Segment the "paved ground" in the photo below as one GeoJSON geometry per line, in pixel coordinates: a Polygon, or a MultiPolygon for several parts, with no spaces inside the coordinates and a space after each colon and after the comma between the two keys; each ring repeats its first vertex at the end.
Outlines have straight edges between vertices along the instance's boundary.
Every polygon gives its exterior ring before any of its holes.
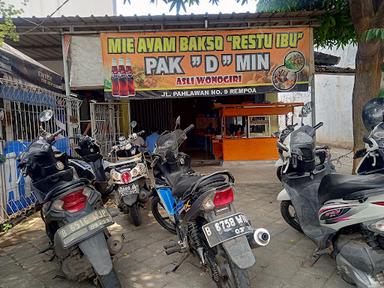
{"type": "MultiPolygon", "coordinates": [[[[219,169],[228,169],[233,173],[237,181],[238,195],[236,202],[237,210],[245,212],[255,227],[265,227],[271,232],[272,238],[270,245],[266,247],[253,250],[256,257],[256,265],[249,270],[252,287],[314,287],[340,288],[351,287],[341,280],[335,269],[334,261],[327,256],[322,257],[314,266],[309,268],[303,267],[302,263],[312,252],[315,247],[313,243],[302,235],[291,228],[282,220],[279,210],[279,204],[275,199],[282,186],[276,181],[274,163],[260,163],[239,162],[217,167],[206,167],[198,169],[204,172],[215,171],[219,169]]],[[[174,237],[158,225],[149,211],[144,210],[145,218],[143,225],[137,228],[130,224],[126,215],[118,216],[113,227],[113,233],[124,233],[125,243],[123,250],[115,259],[115,265],[124,287],[146,288],[157,287],[180,287],[215,287],[206,272],[200,268],[197,259],[191,258],[175,273],[168,274],[164,273],[179,259],[179,255],[166,256],[162,248],[163,244],[174,237]]],[[[39,254],[39,251],[48,245],[41,219],[36,215],[23,223],[18,225],[5,235],[0,238],[0,287],[92,287],[91,283],[75,283],[64,280],[57,276],[59,270],[54,261],[50,262],[50,253],[39,254]]],[[[341,170],[350,171],[350,158],[342,160],[349,165],[342,165],[341,170]]],[[[344,155],[348,151],[338,150],[335,155],[344,155]]]]}

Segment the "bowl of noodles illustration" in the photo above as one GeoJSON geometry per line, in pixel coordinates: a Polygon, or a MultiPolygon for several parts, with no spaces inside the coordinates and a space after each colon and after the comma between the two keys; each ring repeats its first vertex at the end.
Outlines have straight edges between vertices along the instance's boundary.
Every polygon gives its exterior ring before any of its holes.
{"type": "Polygon", "coordinates": [[[283,64],[275,69],[272,75],[272,81],[273,85],[277,90],[282,91],[288,91],[292,89],[295,85],[297,80],[297,74],[284,66],[283,64]]]}
{"type": "Polygon", "coordinates": [[[305,64],[305,58],[303,54],[301,52],[297,51],[291,51],[293,52],[289,52],[285,57],[284,62],[285,67],[292,71],[293,72],[299,72],[304,68],[305,64]]]}

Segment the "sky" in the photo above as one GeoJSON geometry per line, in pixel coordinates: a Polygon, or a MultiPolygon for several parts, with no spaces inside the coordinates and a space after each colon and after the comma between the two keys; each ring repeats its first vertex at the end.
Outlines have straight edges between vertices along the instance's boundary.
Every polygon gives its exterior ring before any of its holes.
{"type": "MultiPolygon", "coordinates": [[[[212,14],[225,13],[229,13],[236,12],[234,13],[251,12],[255,12],[257,0],[248,0],[248,4],[242,5],[234,0],[220,0],[219,5],[213,5],[209,3],[209,0],[200,0],[200,4],[192,6],[191,7],[187,6],[187,12],[181,9],[180,14],[203,14],[208,13],[212,14]]],[[[117,0],[117,14],[128,16],[133,15],[149,15],[147,14],[155,15],[159,15],[163,14],[174,15],[176,14],[176,8],[169,13],[169,4],[165,4],[163,0],[158,0],[157,4],[151,4],[149,0],[131,0],[131,4],[124,4],[124,0],[117,0]]]]}

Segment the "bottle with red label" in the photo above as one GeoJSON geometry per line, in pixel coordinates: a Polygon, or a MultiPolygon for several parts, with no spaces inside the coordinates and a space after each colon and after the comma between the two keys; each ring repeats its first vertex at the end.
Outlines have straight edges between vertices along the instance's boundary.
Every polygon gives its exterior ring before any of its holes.
{"type": "Polygon", "coordinates": [[[128,96],[128,78],[125,69],[124,63],[124,59],[123,58],[119,58],[119,68],[118,66],[119,74],[119,96],[124,97],[128,96]]]}
{"type": "Polygon", "coordinates": [[[118,69],[117,62],[116,58],[112,58],[112,72],[111,76],[112,90],[112,96],[119,96],[119,73],[118,69]]]}
{"type": "Polygon", "coordinates": [[[126,71],[128,82],[128,95],[130,96],[134,96],[135,94],[135,88],[134,77],[132,67],[131,60],[132,59],[128,58],[126,60],[126,71]]]}

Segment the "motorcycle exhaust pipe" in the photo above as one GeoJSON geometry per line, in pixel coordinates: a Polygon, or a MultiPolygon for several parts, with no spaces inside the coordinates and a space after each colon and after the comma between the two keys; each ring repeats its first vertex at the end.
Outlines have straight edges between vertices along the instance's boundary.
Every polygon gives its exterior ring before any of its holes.
{"type": "Polygon", "coordinates": [[[247,235],[247,239],[252,249],[259,247],[263,247],[268,245],[270,241],[270,235],[268,231],[266,229],[262,228],[258,228],[252,233],[247,235]]]}

